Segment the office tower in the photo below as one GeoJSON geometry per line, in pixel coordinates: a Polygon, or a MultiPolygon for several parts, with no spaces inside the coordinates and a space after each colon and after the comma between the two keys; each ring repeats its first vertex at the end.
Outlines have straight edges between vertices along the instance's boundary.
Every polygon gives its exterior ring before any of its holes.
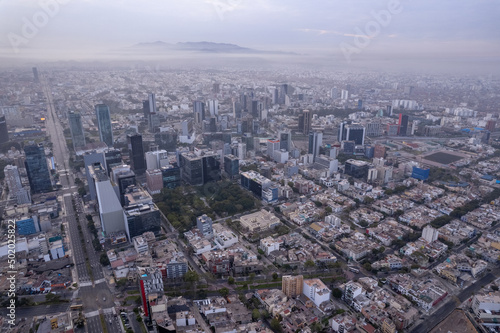
{"type": "Polygon", "coordinates": [[[317,156],[319,155],[320,148],[322,144],[322,139],[323,133],[321,132],[315,132],[311,131],[310,133],[309,131],[309,138],[308,153],[313,155],[313,161],[315,161],[317,156]]]}
{"type": "Polygon", "coordinates": [[[398,135],[402,136],[406,136],[407,135],[408,127],[408,123],[409,119],[408,115],[399,114],[398,131],[398,135]]]}
{"type": "Polygon", "coordinates": [[[363,102],[360,98],[358,101],[358,110],[362,110],[363,106],[363,102]]]}
{"type": "MultiPolygon", "coordinates": [[[[91,185],[93,176],[90,171],[90,167],[99,164],[103,169],[106,165],[106,161],[105,154],[102,152],[92,151],[94,152],[89,152],[83,155],[85,171],[86,171],[87,185],[88,183],[91,200],[97,200],[97,195],[95,191],[95,187],[91,185]]],[[[109,175],[109,171],[107,174],[109,175]]]]}
{"type": "Polygon", "coordinates": [[[213,93],[215,94],[219,94],[220,92],[220,84],[218,83],[213,83],[212,90],[213,93]]]}
{"type": "Polygon", "coordinates": [[[279,133],[280,149],[283,149],[289,152],[291,151],[292,137],[290,129],[285,131],[280,131],[279,133]]]}
{"type": "Polygon", "coordinates": [[[339,132],[339,140],[340,142],[345,141],[354,141],[356,145],[364,145],[365,133],[365,127],[359,124],[348,124],[342,123],[339,132]]]}
{"type": "Polygon", "coordinates": [[[328,177],[329,177],[334,173],[338,172],[338,160],[334,157],[329,156],[325,155],[318,155],[315,160],[314,167],[318,167],[318,169],[327,169],[328,171],[328,177]]]}
{"type": "Polygon", "coordinates": [[[288,275],[286,275],[282,277],[282,292],[288,297],[294,297],[299,295],[302,294],[303,288],[303,276],[301,275],[294,276],[288,275]]]}
{"type": "Polygon", "coordinates": [[[141,235],[146,232],[151,232],[158,234],[161,229],[161,216],[160,212],[154,203],[152,198],[144,189],[133,186],[128,188],[125,194],[125,200],[124,211],[126,219],[128,233],[130,239],[141,235]]]}
{"type": "Polygon", "coordinates": [[[104,104],[99,104],[95,106],[95,107],[98,126],[100,138],[100,141],[105,143],[109,147],[113,147],[113,137],[111,120],[110,115],[110,111],[108,106],[104,104]]]}
{"type": "Polygon", "coordinates": [[[243,107],[241,103],[237,101],[233,101],[233,117],[236,119],[240,119],[242,115],[243,109],[243,107]]]}
{"type": "MultiPolygon", "coordinates": [[[[488,120],[486,125],[485,129],[491,132],[493,132],[495,130],[496,124],[496,120],[488,120]]],[[[0,119],[0,129],[1,127],[1,117],[0,119]]],[[[0,141],[1,143],[1,138],[0,141]]],[[[1,136],[1,132],[0,134],[1,136]]]]}
{"type": "Polygon", "coordinates": [[[348,90],[341,90],[341,99],[343,100],[347,100],[349,98],[349,94],[348,90]]]}
{"type": "Polygon", "coordinates": [[[177,163],[173,163],[173,164],[168,165],[161,168],[163,187],[166,188],[172,189],[177,187],[181,185],[181,170],[177,163]]]}
{"type": "Polygon", "coordinates": [[[142,303],[143,309],[145,316],[150,317],[150,295],[157,299],[157,295],[163,295],[164,293],[162,274],[158,268],[145,268],[145,271],[141,272],[140,277],[139,283],[142,303]]]}
{"type": "Polygon", "coordinates": [[[310,111],[311,110],[303,110],[303,126],[302,131],[304,135],[307,135],[309,132],[311,128],[311,125],[312,115],[310,111]]]}
{"type": "Polygon", "coordinates": [[[30,192],[28,187],[23,187],[21,181],[19,173],[17,166],[7,165],[4,169],[5,180],[8,186],[9,192],[9,196],[16,199],[17,204],[26,204],[31,203],[31,199],[30,192]]]}
{"type": "MultiPolygon", "coordinates": [[[[163,149],[169,151],[175,151],[177,147],[177,134],[174,129],[168,128],[169,129],[165,130],[162,128],[159,132],[154,134],[155,144],[160,148],[158,149],[163,149]]],[[[194,129],[193,131],[190,133],[194,133],[194,129]]],[[[191,123],[192,125],[192,120],[191,123]]]]}
{"type": "Polygon", "coordinates": [[[149,104],[149,100],[143,100],[143,114],[145,119],[146,119],[147,121],[148,117],[150,110],[149,104]]]}
{"type": "Polygon", "coordinates": [[[193,111],[195,123],[196,124],[200,126],[205,118],[205,104],[201,101],[194,101],[193,104],[193,111]]]}
{"type": "Polygon", "coordinates": [[[212,117],[217,117],[219,113],[219,109],[218,100],[214,99],[216,100],[210,100],[207,102],[211,118],[212,117]]]}
{"type": "Polygon", "coordinates": [[[116,166],[122,165],[124,163],[123,162],[120,149],[109,149],[105,151],[105,165],[108,175],[110,175],[111,170],[116,166]]]}
{"type": "Polygon", "coordinates": [[[201,215],[196,218],[197,226],[198,230],[207,238],[212,238],[213,236],[213,231],[212,226],[213,222],[212,219],[205,214],[201,215]]]}
{"type": "Polygon", "coordinates": [[[52,186],[45,153],[43,145],[39,144],[40,145],[29,145],[24,147],[24,151],[26,156],[25,165],[32,193],[39,193],[48,192],[52,190],[52,186]]]}
{"type": "Polygon", "coordinates": [[[83,129],[83,127],[80,113],[77,113],[73,111],[69,111],[68,114],[68,119],[73,145],[75,151],[79,148],[84,147],[86,144],[85,135],[83,129]]]}
{"type": "Polygon", "coordinates": [[[241,186],[251,191],[260,198],[262,198],[262,193],[266,190],[271,187],[272,183],[271,180],[258,173],[254,171],[249,171],[245,172],[241,172],[240,175],[241,186]]]}
{"type": "Polygon", "coordinates": [[[0,144],[2,144],[8,142],[9,140],[7,125],[5,116],[0,116],[0,144]]]}
{"type": "MultiPolygon", "coordinates": [[[[157,113],[155,97],[155,94],[151,93],[148,97],[148,101],[147,105],[149,108],[149,113],[148,111],[147,116],[149,131],[152,133],[157,132],[160,125],[159,115],[157,113]]],[[[143,106],[144,108],[144,104],[143,102],[143,106]]]]}
{"type": "Polygon", "coordinates": [[[149,169],[145,171],[146,177],[146,181],[148,193],[152,195],[160,193],[163,188],[163,184],[162,173],[160,169],[149,169]]]}
{"type": "Polygon", "coordinates": [[[393,106],[391,105],[387,105],[386,108],[386,116],[392,116],[393,114],[393,106]]]}
{"type": "Polygon", "coordinates": [[[156,150],[154,151],[146,152],[145,156],[146,160],[146,170],[159,169],[170,164],[168,158],[168,154],[166,150],[156,150]]]}
{"type": "Polygon", "coordinates": [[[408,95],[409,96],[411,96],[413,92],[414,88],[413,86],[406,86],[404,89],[404,93],[408,95]]]}
{"type": "Polygon", "coordinates": [[[146,168],[146,164],[144,154],[142,138],[142,135],[138,134],[130,135],[127,136],[129,155],[131,168],[137,175],[141,175],[145,172],[146,168]]]}
{"type": "Polygon", "coordinates": [[[231,154],[229,154],[224,156],[224,168],[225,176],[229,178],[230,179],[234,179],[238,177],[239,173],[239,158],[231,154]]]}
{"type": "Polygon", "coordinates": [[[258,119],[259,117],[259,108],[258,110],[259,102],[256,100],[252,100],[251,103],[251,114],[253,118],[258,119]]]}
{"type": "Polygon", "coordinates": [[[330,97],[333,99],[337,99],[338,95],[338,91],[337,87],[335,87],[331,89],[330,93],[330,97]]]}
{"type": "Polygon", "coordinates": [[[203,156],[195,154],[191,152],[181,153],[179,157],[181,170],[182,180],[191,185],[202,185],[207,183],[207,182],[220,180],[221,175],[220,164],[221,159],[218,153],[206,151],[203,156]]]}
{"type": "Polygon", "coordinates": [[[134,172],[133,172],[128,165],[122,165],[113,168],[111,172],[111,178],[114,184],[114,185],[118,187],[118,192],[120,203],[123,206],[127,204],[126,202],[125,193],[127,192],[127,188],[131,187],[136,185],[136,176],[134,172]]]}
{"type": "Polygon", "coordinates": [[[382,135],[382,126],[381,122],[377,121],[375,121],[366,124],[366,136],[371,137],[377,137],[382,135]]]}
{"type": "Polygon", "coordinates": [[[278,140],[273,140],[269,139],[268,141],[267,139],[267,155],[272,159],[274,159],[274,152],[279,150],[280,148],[280,141],[278,140]]]}
{"type": "Polygon", "coordinates": [[[278,90],[276,87],[273,91],[272,97],[272,101],[273,105],[278,104],[279,102],[279,97],[278,90]]]}
{"type": "Polygon", "coordinates": [[[245,143],[238,143],[237,150],[237,155],[240,160],[244,160],[246,159],[247,151],[247,147],[245,143]]]}
{"type": "Polygon", "coordinates": [[[34,81],[35,83],[39,83],[39,76],[38,72],[37,67],[33,67],[32,69],[34,77],[34,81]]]}
{"type": "Polygon", "coordinates": [[[368,175],[368,171],[370,167],[368,163],[363,161],[351,159],[350,159],[346,161],[345,166],[345,174],[352,176],[355,178],[366,179],[368,175]]]}
{"type": "Polygon", "coordinates": [[[384,146],[380,144],[376,144],[374,148],[374,153],[373,157],[376,158],[385,158],[386,149],[385,146],[384,146]]]}

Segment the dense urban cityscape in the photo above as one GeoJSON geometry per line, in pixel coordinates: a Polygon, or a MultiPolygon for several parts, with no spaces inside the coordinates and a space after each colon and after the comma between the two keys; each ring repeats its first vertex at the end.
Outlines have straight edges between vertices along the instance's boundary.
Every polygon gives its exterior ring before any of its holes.
{"type": "Polygon", "coordinates": [[[40,333],[248,333],[397,333],[500,333],[500,90],[497,5],[491,1],[442,3],[357,0],[348,5],[335,0],[304,3],[299,1],[187,0],[171,2],[29,0],[20,2],[0,1],[0,112],[0,331],[40,333]]]}

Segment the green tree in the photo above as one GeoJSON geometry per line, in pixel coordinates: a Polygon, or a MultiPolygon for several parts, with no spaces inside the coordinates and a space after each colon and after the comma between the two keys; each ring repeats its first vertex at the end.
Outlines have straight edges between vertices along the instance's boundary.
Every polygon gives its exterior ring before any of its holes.
{"type": "Polygon", "coordinates": [[[315,268],[316,266],[315,262],[311,260],[307,260],[304,265],[304,266],[307,270],[311,270],[315,268]]]}
{"type": "Polygon", "coordinates": [[[225,287],[222,288],[218,290],[218,291],[221,296],[226,297],[229,295],[229,289],[225,287]]]}
{"type": "Polygon", "coordinates": [[[340,299],[342,296],[342,291],[338,288],[334,288],[332,291],[332,296],[333,296],[338,299],[340,299]]]}
{"type": "Polygon", "coordinates": [[[102,253],[100,257],[100,263],[104,266],[108,266],[110,263],[109,259],[107,255],[108,254],[102,253]]]}
{"type": "Polygon", "coordinates": [[[371,271],[372,267],[370,263],[368,262],[367,262],[363,265],[364,269],[366,269],[367,271],[371,271]]]}
{"type": "Polygon", "coordinates": [[[279,333],[283,332],[280,322],[275,318],[274,317],[271,321],[270,326],[273,331],[279,333]]]}
{"type": "Polygon", "coordinates": [[[252,312],[252,317],[253,321],[258,321],[260,319],[261,315],[259,310],[258,309],[254,309],[252,312]]]}
{"type": "Polygon", "coordinates": [[[228,284],[232,285],[236,282],[235,281],[234,277],[230,276],[228,278],[228,284]]]}
{"type": "Polygon", "coordinates": [[[249,276],[250,284],[253,284],[254,278],[255,280],[256,274],[254,273],[250,273],[249,276]]]}
{"type": "Polygon", "coordinates": [[[278,273],[274,272],[272,275],[272,278],[274,281],[278,280],[278,273]]]}

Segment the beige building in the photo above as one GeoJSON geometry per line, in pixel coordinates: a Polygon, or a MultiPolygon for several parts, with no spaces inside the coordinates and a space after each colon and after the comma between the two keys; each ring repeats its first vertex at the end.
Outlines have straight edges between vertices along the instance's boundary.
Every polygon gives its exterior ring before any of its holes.
{"type": "Polygon", "coordinates": [[[302,294],[303,288],[303,276],[301,275],[294,276],[288,275],[282,277],[282,292],[288,297],[298,296],[298,295],[302,294]]]}
{"type": "Polygon", "coordinates": [[[240,222],[242,227],[252,233],[266,230],[272,228],[281,224],[280,219],[272,213],[262,209],[261,211],[246,215],[240,217],[240,222]]]}

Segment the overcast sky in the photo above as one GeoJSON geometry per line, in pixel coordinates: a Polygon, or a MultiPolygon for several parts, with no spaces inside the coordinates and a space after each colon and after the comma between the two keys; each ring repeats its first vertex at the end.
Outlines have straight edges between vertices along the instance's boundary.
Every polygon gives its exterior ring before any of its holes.
{"type": "Polygon", "coordinates": [[[237,44],[241,46],[269,50],[294,51],[303,54],[343,55],[347,50],[354,51],[352,58],[386,55],[395,53],[447,58],[453,56],[475,60],[500,58],[500,1],[493,0],[268,0],[60,0],[56,13],[43,22],[42,4],[57,2],[57,0],[0,0],[0,46],[3,50],[0,55],[21,57],[28,54],[45,54],[49,51],[62,57],[78,54],[90,54],[132,45],[142,42],[164,41],[172,43],[190,41],[207,41],[237,44]],[[378,25],[372,13],[391,8],[396,8],[390,16],[388,24],[378,25]],[[38,31],[27,35],[22,27],[33,22],[35,16],[41,20],[38,31]],[[355,46],[356,35],[362,43],[355,46]],[[371,38],[366,45],[366,34],[371,38]],[[367,26],[376,30],[366,31],[367,26]]]}

